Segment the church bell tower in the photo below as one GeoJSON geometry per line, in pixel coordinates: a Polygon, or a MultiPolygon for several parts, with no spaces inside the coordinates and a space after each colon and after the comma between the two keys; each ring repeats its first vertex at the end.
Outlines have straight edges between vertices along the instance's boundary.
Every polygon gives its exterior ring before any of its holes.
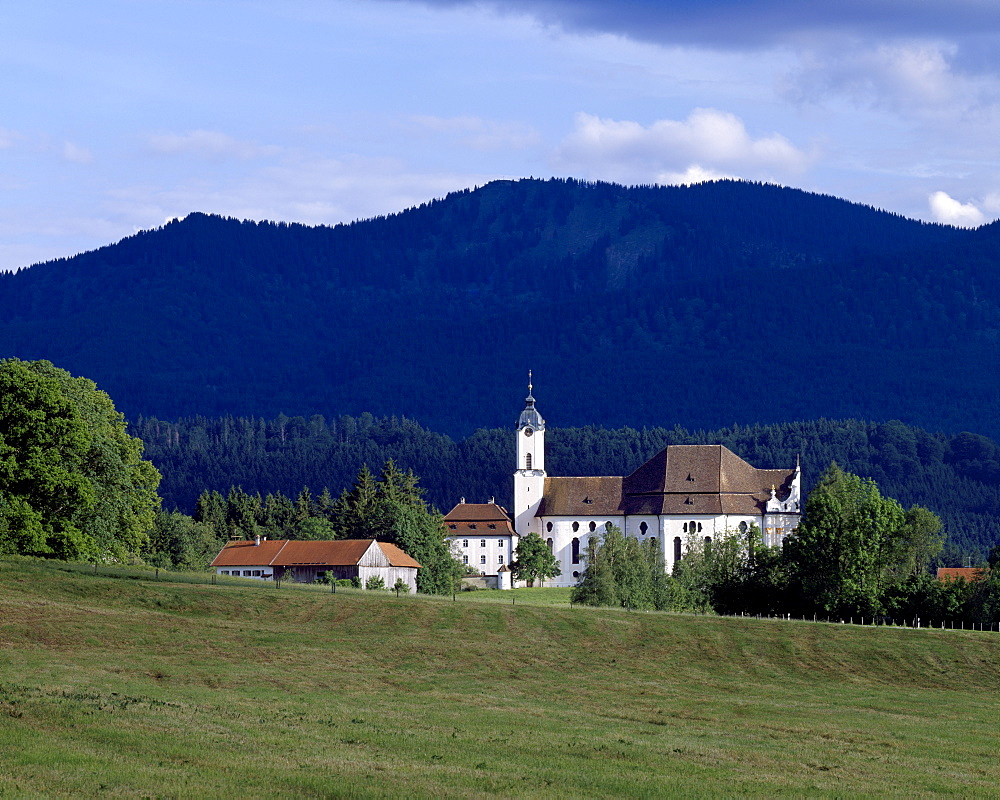
{"type": "Polygon", "coordinates": [[[545,477],[544,462],[545,450],[544,446],[545,422],[535,407],[535,400],[532,394],[531,372],[529,370],[528,391],[525,408],[521,413],[516,428],[517,444],[517,463],[514,475],[514,506],[513,510],[515,529],[522,537],[531,531],[538,533],[535,516],[543,495],[545,477]]]}

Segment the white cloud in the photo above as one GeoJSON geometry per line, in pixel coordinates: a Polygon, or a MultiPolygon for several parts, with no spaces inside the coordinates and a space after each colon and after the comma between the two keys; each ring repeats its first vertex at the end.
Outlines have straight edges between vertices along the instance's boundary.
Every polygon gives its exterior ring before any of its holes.
{"type": "Polygon", "coordinates": [[[485,151],[507,149],[514,149],[518,150],[537,145],[541,139],[538,133],[532,126],[517,122],[500,122],[473,116],[441,117],[425,115],[411,117],[412,122],[417,129],[453,136],[463,145],[475,150],[485,151]]]}
{"type": "Polygon", "coordinates": [[[936,191],[928,199],[931,213],[937,222],[961,227],[977,227],[986,221],[985,215],[972,203],[964,204],[954,199],[944,191],[936,191]]]}
{"type": "Polygon", "coordinates": [[[89,150],[67,140],[64,144],[62,150],[62,155],[65,160],[78,164],[87,164],[93,162],[93,155],[89,150]]]}
{"type": "Polygon", "coordinates": [[[731,175],[773,180],[801,174],[809,164],[810,158],[781,135],[775,134],[754,139],[738,116],[715,109],[701,108],[693,111],[686,120],[659,120],[646,127],[635,121],[608,120],[584,113],[576,114],[576,128],[561,144],[557,156],[561,165],[576,172],[583,171],[589,177],[599,177],[626,182],[687,182],[731,175]]]}
{"type": "Polygon", "coordinates": [[[147,137],[147,144],[150,150],[161,155],[190,155],[201,158],[216,159],[232,158],[246,160],[273,155],[281,152],[281,148],[276,146],[264,146],[251,142],[239,140],[219,131],[197,130],[183,134],[171,133],[152,134],[147,137]]]}
{"type": "Polygon", "coordinates": [[[666,185],[688,185],[727,178],[733,178],[739,176],[713,170],[708,170],[697,164],[692,164],[682,172],[663,172],[656,176],[655,183],[666,185]]]}

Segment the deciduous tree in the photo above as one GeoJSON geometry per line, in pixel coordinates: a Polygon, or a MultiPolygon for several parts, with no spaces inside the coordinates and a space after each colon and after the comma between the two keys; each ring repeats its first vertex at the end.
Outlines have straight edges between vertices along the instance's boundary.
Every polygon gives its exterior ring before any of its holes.
{"type": "Polygon", "coordinates": [[[536,533],[532,532],[520,538],[515,550],[515,559],[510,566],[514,578],[518,580],[526,580],[529,586],[533,586],[535,581],[543,581],[548,578],[555,577],[561,574],[559,563],[544,540],[536,533]]]}

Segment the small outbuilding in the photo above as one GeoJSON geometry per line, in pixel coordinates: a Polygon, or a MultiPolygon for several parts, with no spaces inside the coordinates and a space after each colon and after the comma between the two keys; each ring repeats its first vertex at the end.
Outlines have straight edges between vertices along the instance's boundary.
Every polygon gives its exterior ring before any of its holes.
{"type": "Polygon", "coordinates": [[[381,577],[389,589],[401,578],[415,593],[417,571],[422,566],[396,545],[370,540],[307,541],[268,539],[229,541],[210,565],[221,575],[229,575],[261,580],[282,579],[305,583],[312,583],[324,576],[334,580],[358,578],[363,587],[370,577],[381,577]]]}

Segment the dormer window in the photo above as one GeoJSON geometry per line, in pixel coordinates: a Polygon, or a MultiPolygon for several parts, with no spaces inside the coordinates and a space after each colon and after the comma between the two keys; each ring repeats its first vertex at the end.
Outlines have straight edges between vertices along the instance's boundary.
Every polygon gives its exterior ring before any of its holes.
{"type": "Polygon", "coordinates": [[[476,524],[472,523],[474,524],[470,524],[469,527],[471,529],[475,529],[477,528],[476,524]]]}
{"type": "Polygon", "coordinates": [[[591,504],[594,502],[588,497],[590,496],[588,496],[584,498],[582,502],[585,504],[591,504]]]}
{"type": "Polygon", "coordinates": [[[494,530],[496,529],[496,524],[489,523],[488,526],[489,529],[494,530]]]}
{"type": "Polygon", "coordinates": [[[451,530],[455,530],[457,529],[457,525],[455,524],[450,524],[449,527],[451,530]]]}

